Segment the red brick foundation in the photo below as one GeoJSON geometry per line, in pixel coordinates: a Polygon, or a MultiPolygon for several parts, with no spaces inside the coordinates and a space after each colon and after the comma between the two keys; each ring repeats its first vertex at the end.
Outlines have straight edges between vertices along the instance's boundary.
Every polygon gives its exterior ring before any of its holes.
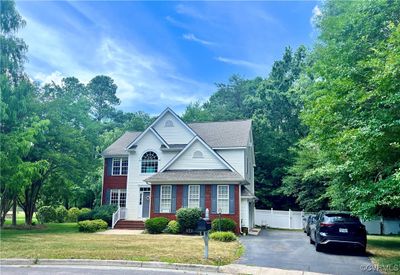
{"type": "MultiPolygon", "coordinates": [[[[221,217],[224,218],[229,218],[235,221],[237,225],[236,228],[236,234],[240,234],[240,222],[239,218],[240,214],[239,193],[239,185],[235,185],[235,214],[222,214],[221,217]]],[[[210,219],[213,220],[220,216],[217,214],[211,214],[211,185],[206,185],[205,190],[205,207],[210,210],[210,219]]],[[[151,218],[158,217],[165,217],[171,220],[175,220],[176,218],[175,213],[154,213],[154,209],[153,200],[152,201],[150,216],[151,218]]],[[[182,199],[183,185],[177,185],[176,209],[179,210],[182,206],[182,199]]],[[[154,197],[154,187],[151,192],[152,192],[151,196],[154,197]]]]}

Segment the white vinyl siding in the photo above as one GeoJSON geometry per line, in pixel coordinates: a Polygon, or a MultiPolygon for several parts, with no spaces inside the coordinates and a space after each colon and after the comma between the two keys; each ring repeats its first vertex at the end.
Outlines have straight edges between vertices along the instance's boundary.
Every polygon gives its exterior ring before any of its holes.
{"type": "Polygon", "coordinates": [[[168,111],[153,127],[162,138],[169,144],[188,144],[193,137],[193,134],[180,122],[171,114],[168,111]],[[168,127],[169,123],[172,122],[173,127],[168,127]],[[166,122],[168,123],[166,128],[166,122]]]}
{"type": "Polygon", "coordinates": [[[128,158],[126,157],[122,158],[113,158],[112,161],[112,175],[127,175],[128,171],[128,158]]]}
{"type": "Polygon", "coordinates": [[[217,185],[217,212],[223,214],[229,214],[229,186],[227,185],[217,185]]]}
{"type": "Polygon", "coordinates": [[[171,209],[172,191],[172,186],[170,185],[163,185],[161,186],[160,197],[160,213],[171,213],[171,209]]]}
{"type": "Polygon", "coordinates": [[[216,150],[217,153],[227,162],[244,178],[246,178],[245,171],[245,149],[230,149],[226,150],[216,150]]]}
{"type": "Polygon", "coordinates": [[[195,169],[193,170],[202,169],[227,169],[227,166],[213,154],[199,141],[195,141],[179,158],[175,160],[173,164],[168,168],[171,170],[178,170],[195,169]],[[193,156],[196,151],[201,151],[204,156],[201,158],[193,158],[193,156]]]}
{"type": "Polygon", "coordinates": [[[188,188],[188,208],[199,208],[200,206],[200,185],[189,185],[188,188]]]}

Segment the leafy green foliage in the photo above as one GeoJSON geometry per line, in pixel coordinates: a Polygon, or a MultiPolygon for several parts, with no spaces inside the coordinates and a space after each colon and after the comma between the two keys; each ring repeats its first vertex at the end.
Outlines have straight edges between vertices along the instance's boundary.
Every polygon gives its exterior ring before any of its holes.
{"type": "Polygon", "coordinates": [[[111,226],[112,221],[112,217],[113,213],[119,208],[115,205],[104,205],[97,207],[93,210],[94,214],[93,215],[93,219],[101,219],[105,221],[111,226]]]}
{"type": "Polygon", "coordinates": [[[82,212],[78,209],[80,208],[73,207],[69,209],[68,210],[67,221],[70,222],[77,222],[78,217],[81,213],[82,212]]]}
{"type": "Polygon", "coordinates": [[[36,217],[38,221],[42,224],[56,221],[57,219],[55,208],[51,206],[43,206],[39,208],[36,214],[36,217]]]}
{"type": "Polygon", "coordinates": [[[172,220],[168,222],[167,228],[167,232],[173,234],[177,234],[181,232],[180,226],[178,222],[176,220],[172,220]]]}
{"type": "Polygon", "coordinates": [[[56,221],[60,223],[62,223],[66,221],[68,214],[68,210],[63,206],[57,206],[59,207],[55,208],[56,217],[56,221]]]}
{"type": "Polygon", "coordinates": [[[106,221],[109,226],[111,226],[112,222],[112,216],[118,208],[116,205],[103,205],[98,207],[97,207],[92,210],[88,212],[86,210],[81,212],[83,213],[78,215],[78,221],[90,220],[94,220],[99,219],[106,221]]]}
{"type": "Polygon", "coordinates": [[[229,242],[236,241],[237,239],[236,235],[234,233],[230,232],[226,232],[220,231],[222,232],[214,232],[210,234],[210,239],[223,242],[229,242]]]}
{"type": "Polygon", "coordinates": [[[85,232],[89,233],[96,232],[101,230],[105,230],[108,228],[108,224],[104,220],[98,219],[96,220],[87,220],[78,222],[78,230],[81,232],[85,232]]]}
{"type": "Polygon", "coordinates": [[[92,210],[88,211],[84,211],[83,213],[83,211],[78,215],[77,219],[78,223],[80,221],[91,220],[95,219],[93,217],[95,212],[92,210]]]}
{"type": "Polygon", "coordinates": [[[308,170],[309,173],[320,174],[324,171],[327,188],[326,195],[329,199],[330,207],[338,209],[351,210],[356,214],[367,216],[378,214],[390,215],[400,211],[400,183],[399,179],[400,155],[399,139],[400,135],[400,91],[399,87],[400,37],[400,3],[396,1],[379,1],[375,2],[359,1],[343,2],[327,1],[322,8],[322,15],[317,22],[320,31],[320,35],[313,53],[314,64],[310,68],[316,80],[312,84],[308,93],[304,96],[305,107],[301,117],[310,130],[307,139],[311,144],[315,144],[321,153],[308,170]]]}
{"type": "Polygon", "coordinates": [[[201,217],[202,213],[200,209],[198,208],[180,208],[180,209],[176,211],[176,215],[177,221],[178,222],[180,226],[182,231],[185,232],[196,229],[197,225],[198,222],[201,217]]]}
{"type": "Polygon", "coordinates": [[[220,218],[222,219],[217,218],[212,221],[212,231],[228,231],[235,232],[236,227],[237,225],[235,221],[229,218],[220,218]]]}
{"type": "Polygon", "coordinates": [[[169,225],[169,221],[167,218],[163,217],[154,217],[156,218],[151,218],[146,220],[145,223],[145,227],[148,233],[153,234],[159,234],[163,232],[167,227],[168,223],[169,225]]]}

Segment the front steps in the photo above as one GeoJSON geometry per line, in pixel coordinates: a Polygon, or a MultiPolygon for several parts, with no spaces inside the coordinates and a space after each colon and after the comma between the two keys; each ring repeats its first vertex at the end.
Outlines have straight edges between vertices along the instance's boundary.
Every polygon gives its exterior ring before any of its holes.
{"type": "Polygon", "coordinates": [[[143,221],[125,220],[119,220],[114,227],[114,229],[123,229],[140,230],[144,230],[145,228],[144,223],[143,221]]]}

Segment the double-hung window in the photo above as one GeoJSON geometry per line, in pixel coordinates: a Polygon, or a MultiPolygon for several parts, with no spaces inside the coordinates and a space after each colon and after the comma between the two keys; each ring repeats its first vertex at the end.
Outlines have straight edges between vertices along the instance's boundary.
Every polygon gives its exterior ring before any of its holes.
{"type": "Polygon", "coordinates": [[[114,205],[118,205],[120,207],[126,207],[126,189],[111,189],[110,198],[110,204],[114,205]]]}
{"type": "Polygon", "coordinates": [[[229,214],[229,186],[227,185],[218,185],[217,188],[217,205],[218,213],[225,214],[229,214]]]}
{"type": "Polygon", "coordinates": [[[160,198],[160,212],[163,213],[171,213],[171,209],[172,193],[172,186],[170,185],[161,185],[160,198]]]}
{"type": "Polygon", "coordinates": [[[200,185],[189,185],[188,188],[188,208],[200,208],[200,185]]]}
{"type": "Polygon", "coordinates": [[[113,158],[112,161],[112,175],[127,175],[128,169],[128,158],[113,158]]]}

